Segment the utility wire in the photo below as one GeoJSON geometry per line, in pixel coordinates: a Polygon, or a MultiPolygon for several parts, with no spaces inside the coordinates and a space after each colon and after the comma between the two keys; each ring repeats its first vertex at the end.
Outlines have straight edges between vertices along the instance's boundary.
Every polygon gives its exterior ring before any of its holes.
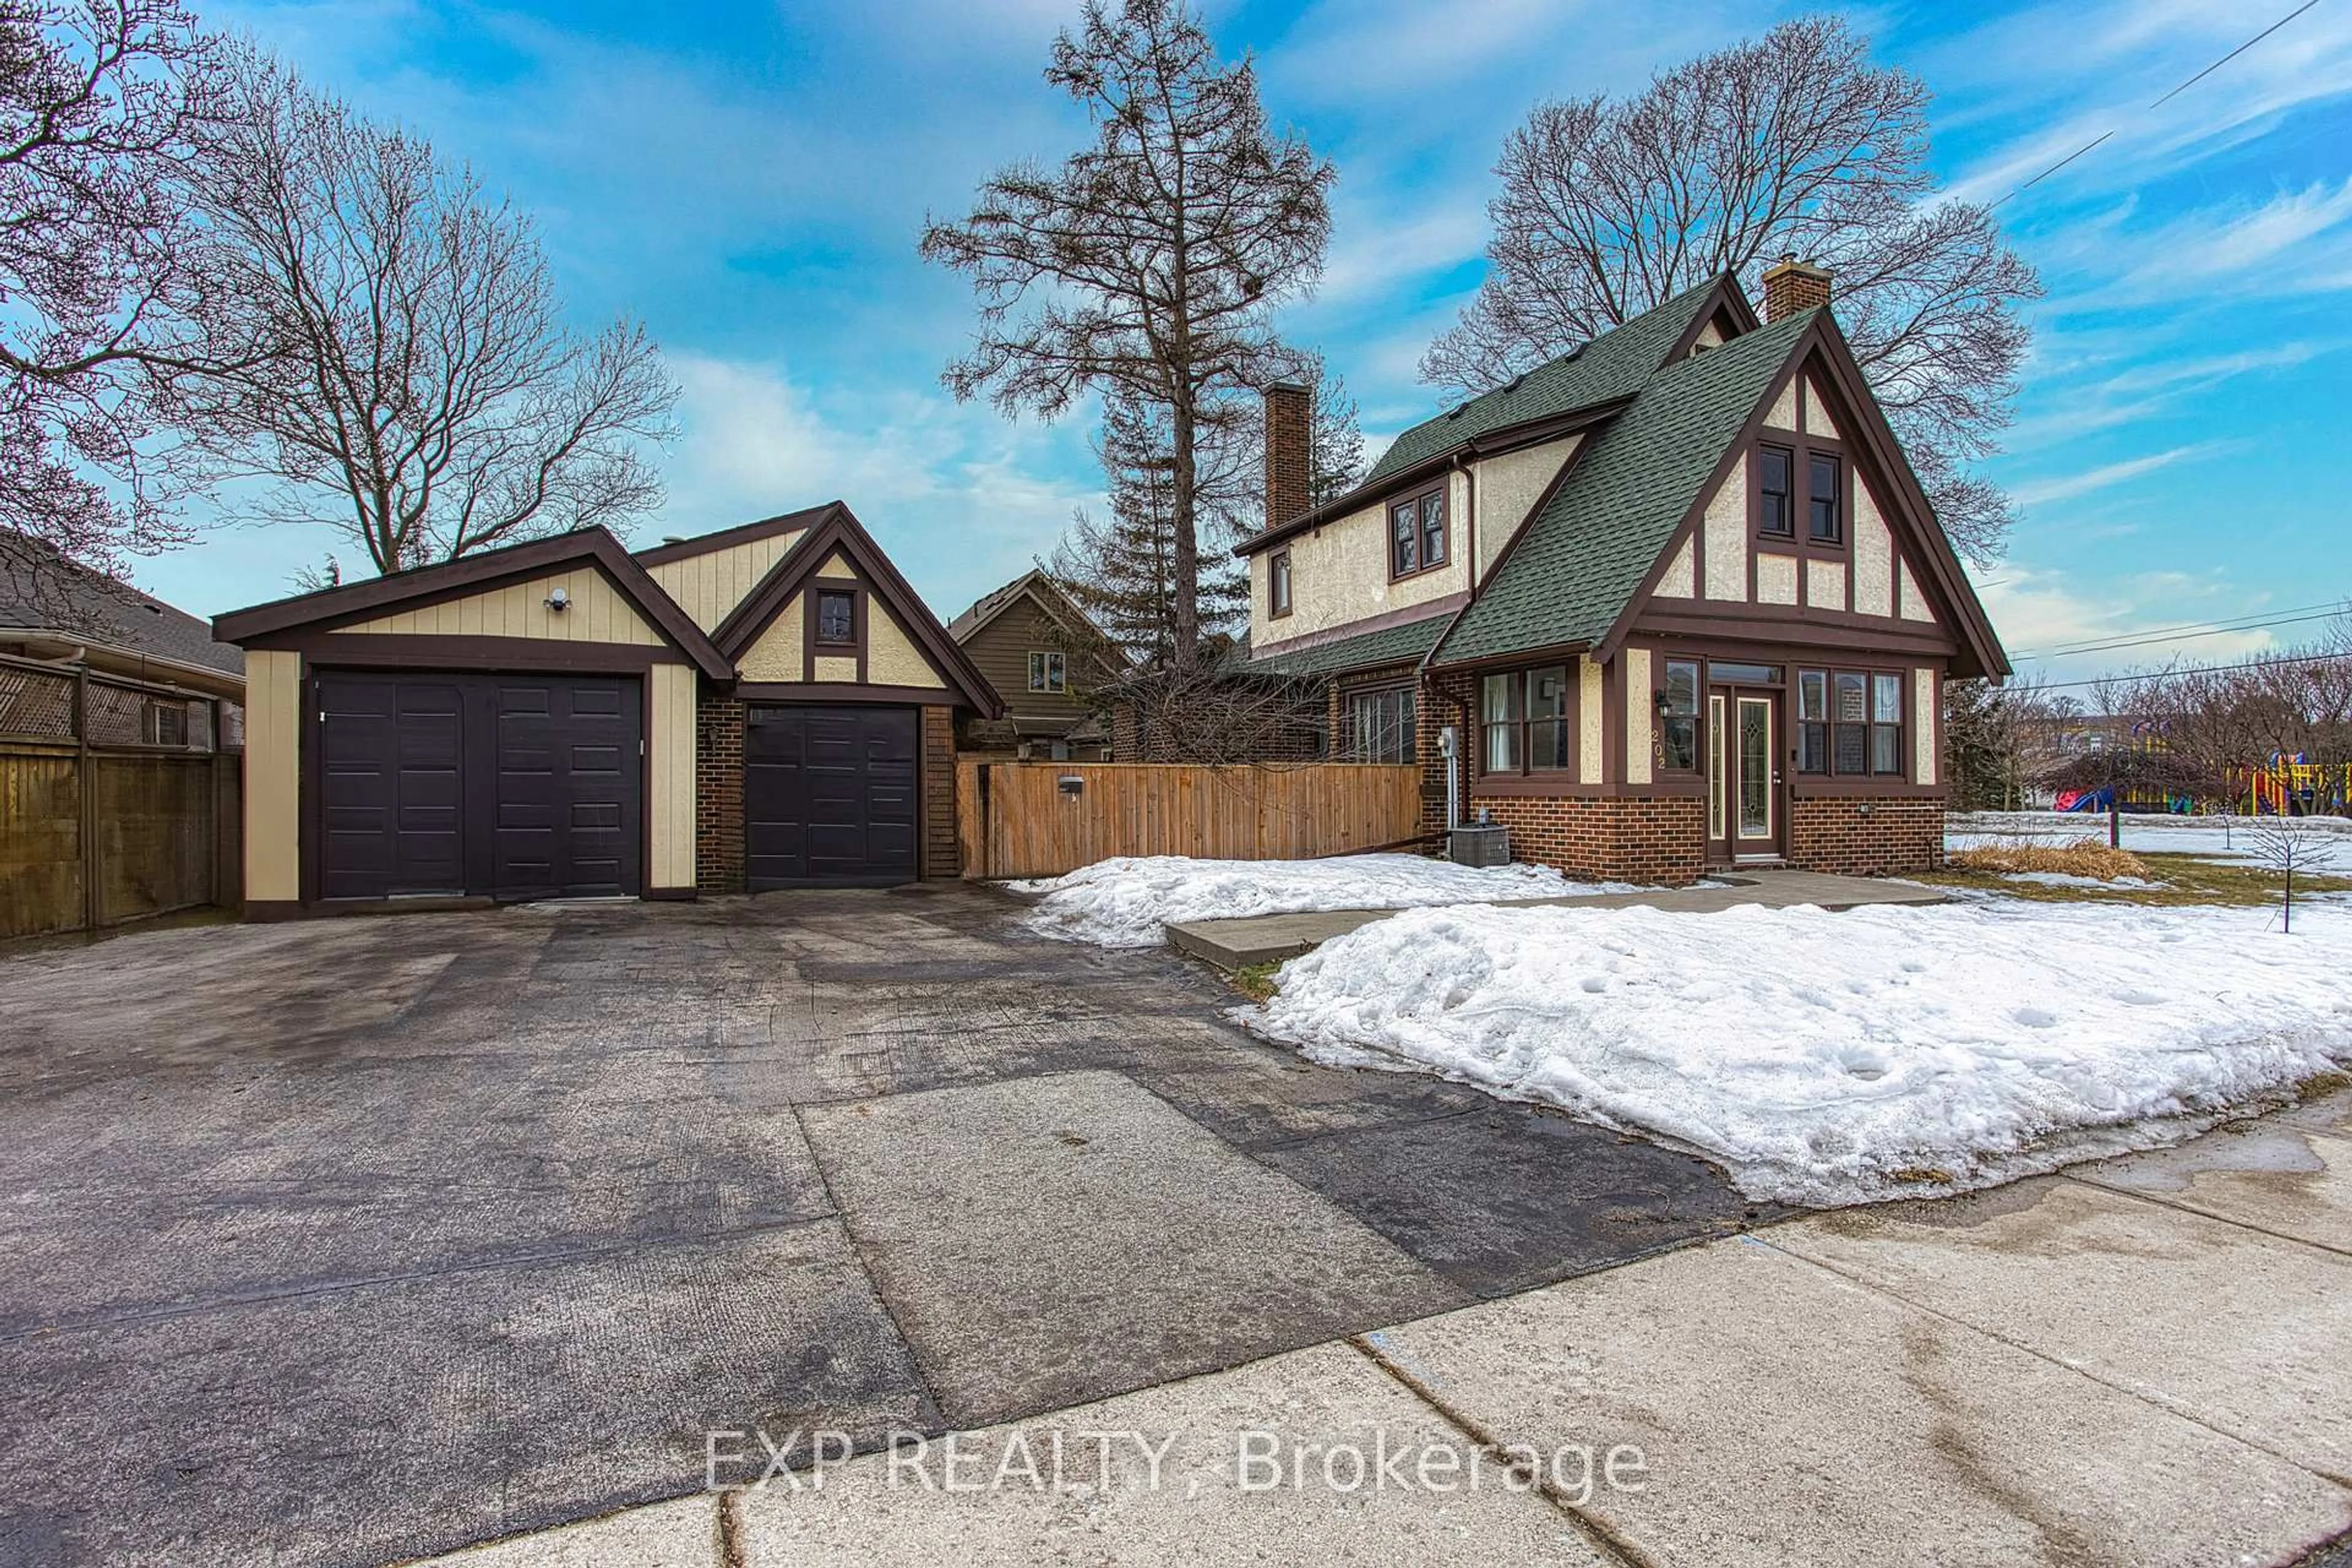
{"type": "MultiPolygon", "coordinates": [[[[2193,673],[2219,674],[2305,663],[2336,662],[2352,658],[2347,655],[2290,655],[2224,665],[2195,667],[2193,673]]],[[[2111,676],[2059,682],[2035,683],[2032,689],[2042,691],[2080,689],[2111,683],[2128,684],[2132,676],[2111,676]]]]}
{"type": "Polygon", "coordinates": [[[2293,607],[2272,613],[2147,628],[2014,655],[2021,658],[2044,658],[2095,652],[2166,640],[2177,635],[2216,635],[2326,618],[2346,613],[2352,598],[2322,604],[2293,607]]]}
{"type": "MultiPolygon", "coordinates": [[[[2319,0],[2307,1],[2147,105],[2148,110],[2155,109],[2190,88],[2312,8],[2319,0]]],[[[1996,208],[2089,153],[2116,133],[2112,128],[2091,142],[2032,176],[1990,205],[1996,208]]]]}

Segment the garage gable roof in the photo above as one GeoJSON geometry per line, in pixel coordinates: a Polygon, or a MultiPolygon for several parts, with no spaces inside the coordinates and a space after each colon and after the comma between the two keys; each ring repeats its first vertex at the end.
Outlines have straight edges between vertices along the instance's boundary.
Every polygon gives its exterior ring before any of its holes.
{"type": "Polygon", "coordinates": [[[838,500],[825,505],[810,533],[780,560],[714,631],[711,640],[732,668],[812,576],[838,552],[851,563],[860,578],[915,640],[950,689],[967,705],[989,718],[1001,717],[1002,705],[992,688],[845,505],[838,500]]]}
{"type": "Polygon", "coordinates": [[[215,616],[212,629],[219,640],[242,646],[276,634],[300,629],[321,629],[468,595],[581,561],[593,563],[643,617],[712,680],[731,680],[734,668],[714,643],[659,586],[612,533],[599,525],[296,596],[215,616]]]}

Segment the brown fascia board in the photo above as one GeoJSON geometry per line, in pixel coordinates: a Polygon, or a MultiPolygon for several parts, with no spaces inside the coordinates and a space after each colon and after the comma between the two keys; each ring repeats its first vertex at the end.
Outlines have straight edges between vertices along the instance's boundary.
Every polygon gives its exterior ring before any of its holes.
{"type": "Polygon", "coordinates": [[[1318,527],[1449,470],[1465,456],[1492,456],[1573,433],[1607,421],[1633,401],[1630,396],[1490,431],[1439,452],[1409,468],[1328,501],[1276,527],[1265,530],[1234,547],[1233,555],[1244,559],[1284,540],[1318,527]]]}
{"type": "Polygon", "coordinates": [[[820,505],[637,551],[634,558],[648,567],[690,558],[814,526],[834,509],[844,504],[838,499],[820,505]]]}
{"type": "Polygon", "coordinates": [[[319,629],[478,592],[586,559],[597,564],[626,600],[656,624],[710,679],[731,680],[734,670],[707,635],[678,607],[606,529],[592,527],[349,584],[343,584],[215,616],[212,624],[215,639],[245,647],[261,637],[303,628],[319,629]]]}
{"type": "Polygon", "coordinates": [[[1003,716],[1002,700],[844,502],[833,502],[808,538],[778,561],[712,634],[711,640],[730,664],[744,653],[836,547],[842,549],[961,694],[968,705],[991,720],[1003,716]]]}
{"type": "Polygon", "coordinates": [[[1714,294],[1694,316],[1659,368],[1688,356],[1706,324],[1719,313],[1729,312],[1738,334],[1754,331],[1764,324],[1745,296],[1733,273],[1727,271],[1717,279],[1714,294]]]}

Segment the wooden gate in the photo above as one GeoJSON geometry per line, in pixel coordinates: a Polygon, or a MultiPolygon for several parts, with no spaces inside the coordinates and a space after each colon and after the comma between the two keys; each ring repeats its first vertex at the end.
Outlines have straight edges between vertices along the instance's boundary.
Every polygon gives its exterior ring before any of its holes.
{"type": "Polygon", "coordinates": [[[1052,877],[1110,857],[1163,855],[1238,859],[1301,859],[1401,845],[1423,834],[1422,771],[1412,765],[1339,763],[1214,767],[1181,764],[1014,763],[961,760],[957,809],[964,874],[976,879],[1052,877]]]}

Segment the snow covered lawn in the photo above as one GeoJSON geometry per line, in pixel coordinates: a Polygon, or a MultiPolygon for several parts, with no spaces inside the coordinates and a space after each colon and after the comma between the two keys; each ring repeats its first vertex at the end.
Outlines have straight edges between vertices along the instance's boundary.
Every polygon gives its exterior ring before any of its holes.
{"type": "Polygon", "coordinates": [[[2253,1107],[2352,1058],[2352,914],[2332,911],[2282,937],[2267,910],[2037,903],[2004,900],[1962,905],[1675,913],[1650,909],[1446,909],[1407,911],[1328,942],[1282,969],[1274,1000],[1238,1017],[1328,1063],[1429,1070],[1664,1138],[1723,1162],[1748,1195],[1823,1206],[1989,1185],[2096,1154],[2179,1141],[2229,1108],[2253,1107]]]}
{"type": "Polygon", "coordinates": [[[1369,854],[1306,861],[1243,861],[1171,857],[1122,857],[1101,861],[1060,877],[1008,883],[1013,891],[1041,897],[1024,923],[1044,934],[1109,947],[1160,946],[1165,922],[1315,910],[1391,909],[1631,891],[1630,885],[1574,883],[1551,868],[1519,864],[1480,869],[1412,855],[1369,854]]]}
{"type": "MultiPolygon", "coordinates": [[[[2227,827],[2220,818],[2126,812],[2120,818],[2122,847],[2134,852],[2187,854],[2225,862],[2251,859],[2254,854],[2249,832],[2256,819],[2238,816],[2227,827]]],[[[1946,847],[1953,850],[2020,842],[2065,843],[2087,837],[2105,842],[2108,823],[2105,814],[2020,811],[1952,814],[1947,818],[1946,847]]],[[[2301,818],[2315,830],[2338,836],[2347,853],[2352,855],[2352,820],[2339,817],[2301,818]]]]}

